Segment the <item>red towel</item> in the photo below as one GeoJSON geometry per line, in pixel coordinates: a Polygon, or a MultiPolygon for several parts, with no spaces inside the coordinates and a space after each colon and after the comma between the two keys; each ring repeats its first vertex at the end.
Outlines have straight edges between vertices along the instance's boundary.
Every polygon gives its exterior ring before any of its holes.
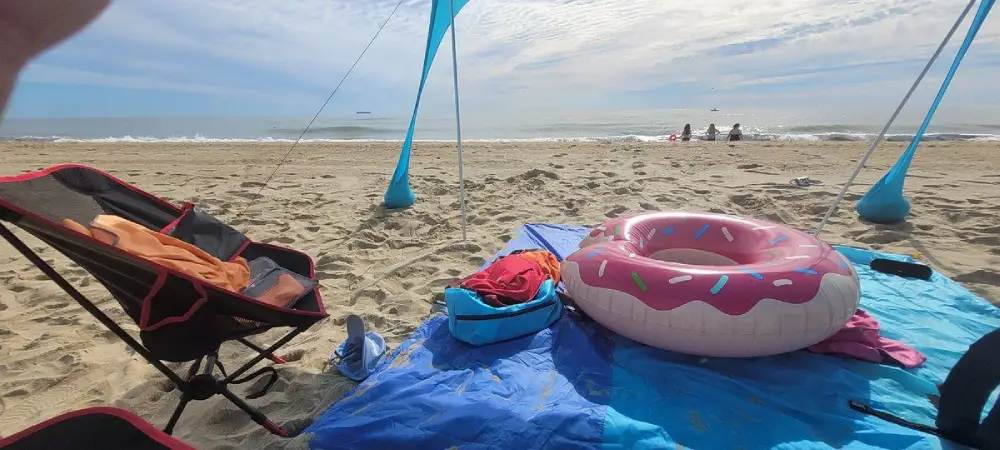
{"type": "Polygon", "coordinates": [[[825,354],[836,354],[871,362],[895,364],[905,368],[913,368],[921,366],[926,360],[925,356],[915,349],[897,341],[882,337],[880,333],[880,326],[877,320],[859,308],[845,326],[833,336],[808,348],[810,352],[825,354]]]}
{"type": "MultiPolygon", "coordinates": [[[[471,290],[479,294],[485,303],[495,307],[501,307],[524,303],[534,299],[543,282],[551,278],[558,279],[558,273],[552,274],[552,266],[539,264],[550,259],[544,255],[526,255],[520,252],[508,255],[499,259],[481,271],[461,281],[459,285],[465,289],[471,290]]],[[[550,260],[555,261],[554,254],[550,260]]]]}

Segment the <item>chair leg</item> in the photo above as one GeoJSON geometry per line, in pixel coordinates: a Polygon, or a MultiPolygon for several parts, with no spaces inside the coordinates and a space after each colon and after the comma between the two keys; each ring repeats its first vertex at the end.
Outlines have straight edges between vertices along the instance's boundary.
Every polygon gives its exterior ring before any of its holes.
{"type": "Polygon", "coordinates": [[[185,381],[189,382],[198,372],[200,368],[203,358],[199,358],[193,362],[188,371],[185,377],[185,381]]]}
{"type": "Polygon", "coordinates": [[[186,394],[182,394],[181,399],[171,416],[166,427],[162,430],[168,435],[172,434],[174,428],[186,406],[190,402],[191,398],[186,394]]]}
{"type": "Polygon", "coordinates": [[[290,437],[284,429],[270,420],[262,413],[245,402],[239,397],[227,389],[223,387],[219,393],[225,397],[242,410],[248,414],[253,421],[266,429],[270,432],[280,437],[290,437]]]}
{"type": "Polygon", "coordinates": [[[268,354],[273,354],[273,352],[291,340],[303,331],[305,329],[295,329],[287,334],[272,345],[262,351],[258,351],[258,355],[253,358],[242,366],[227,376],[224,382],[228,383],[237,378],[252,368],[256,364],[266,358],[268,354]]]}
{"type": "Polygon", "coordinates": [[[184,381],[158,359],[144,346],[123,329],[70,283],[19,238],[0,223],[0,236],[10,243],[13,247],[39,269],[88,312],[122,340],[126,344],[177,385],[181,385],[184,381]]]}
{"type": "Polygon", "coordinates": [[[284,364],[288,362],[282,358],[272,353],[245,338],[238,338],[237,341],[257,352],[264,355],[268,359],[277,364],[284,364]]]}

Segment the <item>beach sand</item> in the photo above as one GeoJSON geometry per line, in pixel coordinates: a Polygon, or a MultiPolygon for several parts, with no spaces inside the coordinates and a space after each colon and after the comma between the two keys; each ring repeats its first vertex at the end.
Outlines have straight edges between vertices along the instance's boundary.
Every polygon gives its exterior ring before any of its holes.
{"type": "MultiPolygon", "coordinates": [[[[197,202],[257,240],[291,246],[315,257],[329,317],[283,348],[290,363],[280,369],[281,379],[267,397],[250,401],[277,422],[301,428],[354,385],[332,370],[323,370],[328,356],[345,335],[344,316],[358,313],[395,346],[427,317],[431,300],[456,278],[471,273],[525,221],[592,225],[629,211],[691,209],[759,217],[805,229],[814,227],[865,150],[867,143],[739,142],[734,148],[723,142],[686,144],[611,142],[467,143],[465,155],[469,239],[462,243],[455,144],[417,143],[410,177],[419,202],[409,210],[386,211],[379,205],[398,156],[399,143],[302,144],[281,166],[247,214],[239,216],[285,154],[289,144],[224,144],[26,143],[0,143],[1,174],[12,175],[61,163],[80,163],[97,167],[174,202],[197,202]],[[790,178],[807,175],[826,184],[805,188],[790,186],[790,178]]],[[[164,426],[179,396],[167,381],[5,243],[0,243],[0,434],[7,435],[62,412],[87,406],[114,404],[131,409],[158,427],[164,426]]],[[[911,254],[993,302],[1000,299],[1000,143],[927,142],[920,148],[906,186],[914,208],[909,222],[891,226],[868,225],[857,219],[853,205],[900,155],[902,144],[885,144],[872,159],[822,236],[827,242],[911,254]]],[[[290,442],[272,437],[221,397],[189,405],[174,435],[200,448],[252,448],[285,446],[290,442]]],[[[77,285],[132,332],[137,330],[106,292],[58,254],[32,239],[27,241],[77,285]]],[[[223,347],[233,364],[250,354],[239,345],[223,347]]]]}

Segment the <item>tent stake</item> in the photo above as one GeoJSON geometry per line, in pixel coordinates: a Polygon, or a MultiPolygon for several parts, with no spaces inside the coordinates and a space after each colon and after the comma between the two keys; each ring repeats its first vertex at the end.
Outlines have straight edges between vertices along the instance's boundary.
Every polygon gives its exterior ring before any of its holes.
{"type": "Polygon", "coordinates": [[[460,181],[460,203],[462,227],[462,241],[467,240],[467,224],[465,198],[463,155],[460,113],[459,80],[458,82],[457,42],[455,28],[455,21],[454,0],[449,0],[451,22],[450,27],[452,46],[453,74],[454,97],[455,103],[456,135],[458,155],[458,165],[460,181]]]}

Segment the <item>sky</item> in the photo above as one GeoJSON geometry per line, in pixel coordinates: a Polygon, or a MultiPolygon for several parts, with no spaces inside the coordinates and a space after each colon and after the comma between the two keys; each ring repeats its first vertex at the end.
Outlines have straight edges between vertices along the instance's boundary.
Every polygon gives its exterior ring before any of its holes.
{"type": "MultiPolygon", "coordinates": [[[[471,0],[456,20],[462,109],[515,114],[519,111],[626,110],[709,107],[823,109],[844,113],[891,112],[966,4],[960,0],[668,0],[471,0]]],[[[9,117],[91,117],[243,115],[311,115],[322,104],[400,0],[118,0],[88,29],[34,61],[23,73],[8,110],[9,117]]],[[[404,0],[328,107],[328,114],[367,112],[406,115],[412,110],[424,52],[431,0],[404,0]]],[[[989,16],[950,90],[942,114],[963,114],[977,120],[1000,121],[1000,17],[989,16]]],[[[422,113],[446,113],[453,108],[450,40],[445,39],[431,73],[421,108],[422,113]]],[[[928,104],[970,23],[972,12],[913,101],[928,104]]]]}

